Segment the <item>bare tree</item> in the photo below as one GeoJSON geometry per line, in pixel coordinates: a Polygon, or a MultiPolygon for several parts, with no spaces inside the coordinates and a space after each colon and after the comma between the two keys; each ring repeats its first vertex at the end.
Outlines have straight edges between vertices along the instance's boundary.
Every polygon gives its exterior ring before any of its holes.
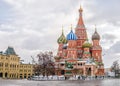
{"type": "Polygon", "coordinates": [[[55,73],[54,62],[52,61],[53,55],[53,54],[50,50],[49,52],[45,51],[47,52],[41,52],[38,54],[37,55],[38,60],[38,64],[36,64],[34,68],[34,73],[35,71],[36,75],[44,75],[42,76],[54,75],[55,74],[54,71],[55,73]]]}
{"type": "Polygon", "coordinates": [[[36,62],[33,56],[31,56],[32,60],[32,64],[35,64],[36,62]]]}
{"type": "Polygon", "coordinates": [[[118,77],[119,71],[120,69],[119,64],[117,59],[116,61],[114,61],[111,67],[111,71],[114,72],[115,72],[115,77],[118,77]]]}

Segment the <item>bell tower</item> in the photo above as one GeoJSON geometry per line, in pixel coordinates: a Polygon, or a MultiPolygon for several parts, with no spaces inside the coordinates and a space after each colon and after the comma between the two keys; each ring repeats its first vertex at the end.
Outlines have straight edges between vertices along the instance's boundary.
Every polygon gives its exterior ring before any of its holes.
{"type": "Polygon", "coordinates": [[[82,47],[83,43],[87,40],[87,34],[85,26],[83,21],[82,14],[83,10],[80,5],[79,13],[79,17],[77,25],[75,29],[75,33],[78,39],[77,40],[77,50],[78,56],[77,54],[78,58],[81,58],[82,56],[83,51],[82,47]]]}

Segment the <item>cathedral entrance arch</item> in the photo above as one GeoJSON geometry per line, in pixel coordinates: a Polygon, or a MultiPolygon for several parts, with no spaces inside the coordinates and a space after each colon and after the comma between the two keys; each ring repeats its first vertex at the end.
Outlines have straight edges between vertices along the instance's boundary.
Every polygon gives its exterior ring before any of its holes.
{"type": "Polygon", "coordinates": [[[87,68],[87,72],[86,70],[88,76],[91,76],[91,68],[87,68]]]}

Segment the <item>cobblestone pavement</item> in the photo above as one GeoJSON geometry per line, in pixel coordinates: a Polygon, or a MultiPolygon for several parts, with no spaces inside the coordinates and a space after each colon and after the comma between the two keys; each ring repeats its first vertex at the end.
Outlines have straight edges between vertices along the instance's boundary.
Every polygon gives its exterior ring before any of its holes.
{"type": "Polygon", "coordinates": [[[0,79],[0,86],[120,86],[120,79],[111,79],[97,80],[86,80],[72,81],[36,81],[22,80],[6,80],[0,79]]]}

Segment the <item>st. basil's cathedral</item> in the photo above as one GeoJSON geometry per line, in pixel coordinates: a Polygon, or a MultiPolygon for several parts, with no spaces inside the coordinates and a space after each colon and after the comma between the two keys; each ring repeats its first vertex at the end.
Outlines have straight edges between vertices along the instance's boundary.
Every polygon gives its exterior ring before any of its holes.
{"type": "Polygon", "coordinates": [[[75,34],[74,32],[72,28],[72,26],[70,32],[65,37],[63,30],[61,35],[58,39],[57,41],[58,43],[58,49],[57,56],[55,58],[55,74],[57,75],[72,76],[76,75],[89,76],[104,76],[104,65],[102,61],[102,48],[100,44],[100,36],[97,31],[96,27],[91,39],[92,39],[92,43],[89,43],[89,42],[85,25],[82,17],[83,10],[80,6],[79,13],[79,17],[78,22],[75,28],[75,34]]]}

